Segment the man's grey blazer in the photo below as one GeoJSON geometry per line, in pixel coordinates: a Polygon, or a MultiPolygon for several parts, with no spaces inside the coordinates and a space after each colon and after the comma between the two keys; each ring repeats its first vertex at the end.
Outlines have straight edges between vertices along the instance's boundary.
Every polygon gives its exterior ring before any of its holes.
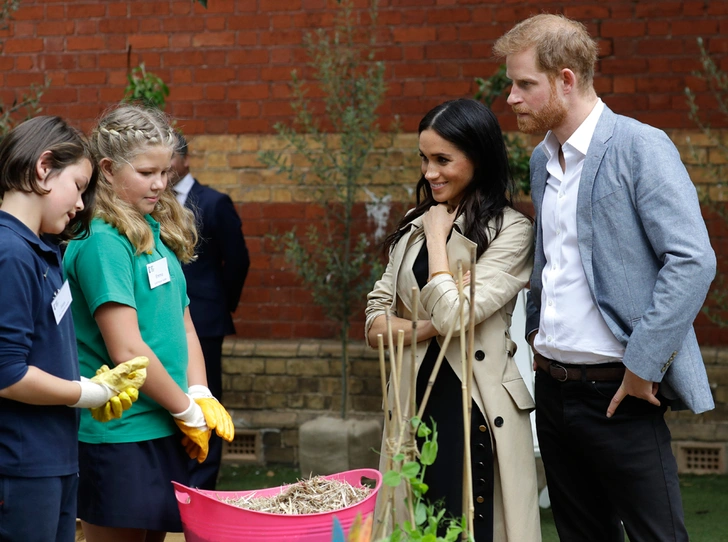
{"type": "MultiPolygon", "coordinates": [[[[660,390],[674,408],[688,408],[697,413],[713,409],[714,403],[692,323],[703,303],[715,274],[716,260],[701,213],[696,190],[674,145],[664,132],[613,112],[606,106],[597,125],[583,165],[577,201],[577,235],[582,264],[593,299],[613,334],[626,348],[623,363],[642,379],[661,383],[660,390]]],[[[531,278],[526,335],[539,327],[543,268],[545,264],[540,217],[547,175],[547,156],[540,143],[531,156],[531,192],[536,216],[534,270],[531,278]]]]}

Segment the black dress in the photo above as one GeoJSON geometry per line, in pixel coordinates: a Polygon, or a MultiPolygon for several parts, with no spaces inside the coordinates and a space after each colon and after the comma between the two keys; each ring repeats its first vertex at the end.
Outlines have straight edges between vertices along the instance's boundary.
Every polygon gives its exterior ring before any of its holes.
{"type": "MultiPolygon", "coordinates": [[[[444,358],[432,389],[422,419],[430,428],[434,419],[438,435],[438,453],[434,464],[426,468],[424,481],[429,487],[425,497],[431,502],[441,501],[447,511],[446,516],[462,517],[462,489],[464,448],[462,398],[461,381],[444,358]]],[[[492,446],[484,417],[477,405],[473,401],[471,425],[471,449],[474,509],[474,538],[476,542],[493,542],[493,504],[494,482],[492,446]]],[[[417,405],[421,404],[430,375],[440,351],[437,340],[432,338],[417,375],[416,391],[417,405]]],[[[412,269],[420,289],[426,285],[429,274],[427,245],[424,243],[416,258],[412,269]]],[[[425,440],[417,440],[420,447],[425,440]]]]}

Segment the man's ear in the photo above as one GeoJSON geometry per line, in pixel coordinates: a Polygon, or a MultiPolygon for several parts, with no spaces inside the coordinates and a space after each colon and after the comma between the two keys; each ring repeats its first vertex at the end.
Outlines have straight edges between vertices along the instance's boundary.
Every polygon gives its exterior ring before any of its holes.
{"type": "Polygon", "coordinates": [[[52,154],[50,150],[45,150],[39,157],[36,163],[35,170],[36,176],[38,181],[43,184],[52,170],[52,154]]]}
{"type": "Polygon", "coordinates": [[[576,75],[572,70],[567,68],[563,68],[560,72],[560,77],[564,94],[569,94],[575,91],[576,87],[576,75]]]}

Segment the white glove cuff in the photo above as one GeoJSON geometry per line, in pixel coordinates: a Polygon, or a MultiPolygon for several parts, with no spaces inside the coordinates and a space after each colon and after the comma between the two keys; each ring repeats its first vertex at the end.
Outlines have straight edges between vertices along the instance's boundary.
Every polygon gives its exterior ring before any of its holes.
{"type": "Polygon", "coordinates": [[[176,414],[172,413],[173,417],[180,420],[190,427],[203,428],[207,427],[203,412],[197,403],[193,400],[192,396],[187,395],[190,400],[190,405],[185,411],[176,414]]]}
{"type": "Polygon", "coordinates": [[[209,389],[209,388],[203,385],[193,385],[188,388],[188,394],[193,398],[215,398],[209,389]]]}
{"type": "Polygon", "coordinates": [[[102,384],[93,382],[85,377],[81,377],[81,381],[75,381],[81,389],[81,394],[79,400],[74,404],[69,406],[73,408],[95,408],[103,406],[107,402],[116,394],[112,389],[102,384]]]}

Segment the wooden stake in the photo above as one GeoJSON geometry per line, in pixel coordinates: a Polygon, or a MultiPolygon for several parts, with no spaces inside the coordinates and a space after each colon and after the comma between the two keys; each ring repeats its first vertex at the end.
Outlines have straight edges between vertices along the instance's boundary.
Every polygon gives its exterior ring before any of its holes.
{"type": "MultiPolygon", "coordinates": [[[[477,254],[475,246],[471,249],[470,262],[470,286],[469,305],[468,356],[467,387],[467,394],[470,399],[467,405],[467,418],[465,421],[465,425],[467,433],[465,449],[470,457],[471,444],[471,437],[470,433],[472,416],[472,401],[474,354],[475,328],[476,263],[477,254]]],[[[474,503],[472,499],[473,493],[472,466],[472,458],[468,457],[468,461],[470,464],[467,469],[467,475],[468,491],[471,498],[467,512],[467,520],[468,530],[474,537],[474,503]]]]}
{"type": "Polygon", "coordinates": [[[414,417],[416,410],[416,369],[417,347],[417,330],[419,307],[419,296],[420,290],[416,287],[412,287],[412,334],[410,346],[411,352],[410,383],[410,394],[408,418],[414,417]]]}
{"type": "Polygon", "coordinates": [[[401,423],[402,414],[401,409],[399,379],[398,380],[399,370],[397,367],[396,358],[394,349],[390,314],[386,313],[386,322],[388,342],[390,358],[390,374],[391,384],[393,388],[394,402],[394,416],[397,420],[397,424],[401,423]]]}
{"type": "MultiPolygon", "coordinates": [[[[473,496],[471,487],[472,471],[472,462],[470,446],[470,423],[468,413],[472,399],[468,387],[469,366],[466,345],[465,320],[465,298],[463,281],[462,262],[458,260],[458,289],[460,305],[460,337],[462,374],[461,381],[464,446],[462,481],[462,510],[468,512],[473,505],[473,496]]],[[[471,532],[472,525],[466,523],[466,530],[462,534],[462,539],[467,540],[468,532],[471,532]]]]}

